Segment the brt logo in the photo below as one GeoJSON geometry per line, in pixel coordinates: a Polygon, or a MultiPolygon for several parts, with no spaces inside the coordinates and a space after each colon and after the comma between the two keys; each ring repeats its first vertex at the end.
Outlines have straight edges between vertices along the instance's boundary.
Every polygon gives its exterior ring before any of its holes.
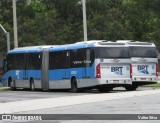
{"type": "Polygon", "coordinates": [[[118,75],[123,75],[122,72],[122,68],[124,67],[111,67],[111,72],[113,72],[118,75]]]}
{"type": "Polygon", "coordinates": [[[148,74],[149,74],[148,69],[149,66],[147,65],[138,65],[137,68],[139,72],[139,73],[148,74]]]}

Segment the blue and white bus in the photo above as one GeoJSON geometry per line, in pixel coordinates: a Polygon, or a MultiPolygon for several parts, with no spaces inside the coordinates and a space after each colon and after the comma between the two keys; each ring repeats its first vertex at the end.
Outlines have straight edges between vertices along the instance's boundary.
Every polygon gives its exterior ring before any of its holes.
{"type": "Polygon", "coordinates": [[[132,85],[126,87],[126,90],[131,91],[136,90],[138,86],[143,85],[157,83],[158,79],[158,60],[157,56],[156,47],[154,43],[145,42],[133,41],[129,40],[123,41],[124,40],[120,41],[116,41],[119,42],[125,42],[129,45],[130,49],[131,59],[133,76],[132,77],[132,85]]]}
{"type": "Polygon", "coordinates": [[[132,71],[130,61],[130,57],[129,46],[125,43],[110,42],[106,41],[98,40],[92,41],[80,42],[73,44],[62,45],[52,46],[41,46],[29,47],[17,48],[13,50],[9,51],[6,57],[6,62],[4,68],[5,72],[2,78],[3,84],[12,88],[13,90],[17,88],[30,88],[31,90],[40,89],[46,90],[53,89],[72,89],[75,93],[82,89],[99,89],[100,92],[105,92],[111,90],[115,87],[121,86],[125,87],[132,84],[131,76],[132,78],[132,71]]]}

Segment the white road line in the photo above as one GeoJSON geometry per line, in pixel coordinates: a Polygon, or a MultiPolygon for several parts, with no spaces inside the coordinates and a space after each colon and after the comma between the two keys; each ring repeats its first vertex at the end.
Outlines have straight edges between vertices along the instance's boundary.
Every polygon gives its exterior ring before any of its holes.
{"type": "Polygon", "coordinates": [[[59,107],[63,106],[67,106],[81,104],[97,102],[110,100],[119,99],[127,98],[131,97],[140,96],[156,94],[160,94],[160,90],[146,90],[144,91],[125,92],[113,93],[97,94],[89,95],[71,96],[55,98],[48,98],[42,99],[30,100],[22,101],[12,102],[4,103],[0,103],[0,114],[6,113],[10,113],[26,111],[42,109],[49,108],[59,107]]]}

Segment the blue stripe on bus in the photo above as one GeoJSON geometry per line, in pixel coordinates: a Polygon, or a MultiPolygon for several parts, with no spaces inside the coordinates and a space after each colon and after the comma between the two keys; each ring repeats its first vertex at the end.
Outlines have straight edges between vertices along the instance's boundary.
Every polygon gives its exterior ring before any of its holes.
{"type": "Polygon", "coordinates": [[[74,76],[78,79],[82,79],[87,76],[87,77],[91,78],[95,78],[94,70],[94,66],[90,67],[89,67],[85,69],[86,68],[76,68],[64,69],[50,70],[49,71],[49,80],[59,80],[66,79],[70,79],[74,76]],[[94,72],[91,72],[92,71],[94,72]]]}
{"type": "Polygon", "coordinates": [[[25,72],[26,71],[24,70],[11,70],[9,71],[4,74],[2,79],[8,79],[10,77],[14,80],[24,80],[22,79],[26,78],[30,79],[32,76],[35,80],[35,78],[39,78],[40,80],[41,76],[41,70],[26,70],[27,71],[25,72]],[[26,73],[26,77],[25,74],[25,73],[26,73]]]}
{"type": "MultiPolygon", "coordinates": [[[[49,70],[49,80],[62,80],[63,78],[67,78],[71,79],[72,76],[74,76],[78,79],[83,79],[83,77],[95,78],[95,73],[94,67],[95,69],[94,62],[93,65],[91,67],[83,68],[73,68],[65,69],[49,70]],[[77,71],[77,75],[76,73],[77,71]],[[66,77],[65,75],[66,73],[66,77]]],[[[33,77],[34,79],[37,78],[41,79],[41,70],[10,70],[4,74],[2,79],[6,81],[10,77],[14,80],[21,80],[25,78],[31,79],[29,78],[33,77]],[[25,75],[26,73],[26,77],[25,75]]],[[[70,50],[82,48],[85,48],[90,47],[88,48],[94,47],[94,43],[90,43],[80,42],[82,43],[72,44],[57,46],[55,46],[51,48],[49,48],[49,52],[57,51],[70,50]]],[[[31,53],[42,52],[44,48],[39,49],[37,48],[31,48],[27,49],[23,48],[21,49],[15,49],[11,51],[8,52],[8,54],[26,53],[31,53]]]]}
{"type": "MultiPolygon", "coordinates": [[[[66,78],[71,79],[72,76],[74,76],[78,79],[83,79],[83,77],[87,77],[86,76],[90,78],[94,78],[95,77],[94,70],[94,62],[93,65],[91,67],[83,68],[75,68],[65,69],[61,69],[49,70],[49,80],[62,80],[66,78]]],[[[6,80],[10,77],[14,80],[24,80],[22,79],[26,78],[29,80],[32,76],[33,78],[34,79],[41,79],[41,70],[25,70],[27,71],[23,70],[11,70],[9,71],[4,74],[2,79],[5,80],[6,80]],[[26,77],[25,75],[26,73],[26,77]]]]}

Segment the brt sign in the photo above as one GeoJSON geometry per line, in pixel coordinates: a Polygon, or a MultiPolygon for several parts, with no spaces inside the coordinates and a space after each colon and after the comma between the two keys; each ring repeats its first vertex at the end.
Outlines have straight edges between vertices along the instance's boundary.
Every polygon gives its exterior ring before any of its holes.
{"type": "Polygon", "coordinates": [[[111,67],[111,72],[113,72],[118,75],[123,75],[122,72],[122,68],[124,67],[111,67]]]}
{"type": "Polygon", "coordinates": [[[139,73],[148,74],[149,74],[148,69],[148,65],[137,65],[137,70],[138,68],[139,73]]]}

